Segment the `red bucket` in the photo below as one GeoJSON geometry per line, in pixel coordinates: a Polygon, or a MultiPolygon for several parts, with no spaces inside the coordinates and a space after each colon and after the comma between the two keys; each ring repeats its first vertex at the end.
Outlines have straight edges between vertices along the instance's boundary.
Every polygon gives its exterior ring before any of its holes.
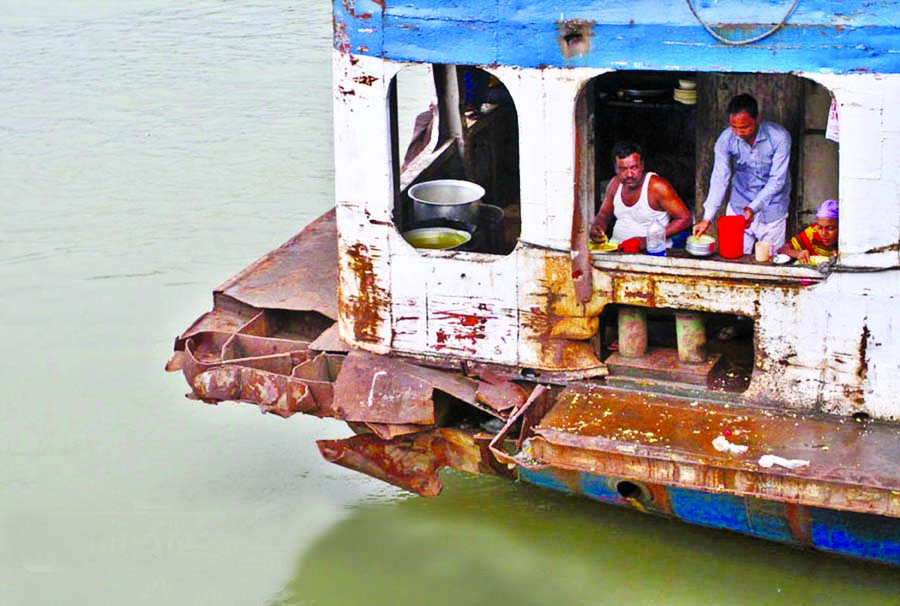
{"type": "Polygon", "coordinates": [[[717,222],[717,226],[719,243],[719,255],[725,258],[740,258],[743,254],[745,219],[742,215],[731,215],[720,217],[717,222]]]}

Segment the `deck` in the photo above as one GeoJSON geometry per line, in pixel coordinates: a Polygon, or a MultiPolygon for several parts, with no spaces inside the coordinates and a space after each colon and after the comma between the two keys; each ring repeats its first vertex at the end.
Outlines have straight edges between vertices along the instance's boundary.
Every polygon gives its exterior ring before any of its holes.
{"type": "Polygon", "coordinates": [[[563,390],[555,405],[535,428],[531,454],[538,464],[630,480],[826,508],[900,517],[900,427],[861,419],[819,416],[797,411],[781,411],[732,405],[579,383],[563,390]],[[799,461],[794,469],[778,462],[799,461]]]}

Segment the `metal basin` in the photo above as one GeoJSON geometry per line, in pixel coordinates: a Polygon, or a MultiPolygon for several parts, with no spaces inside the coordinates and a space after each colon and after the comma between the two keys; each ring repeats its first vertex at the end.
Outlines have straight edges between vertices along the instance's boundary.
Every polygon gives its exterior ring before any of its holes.
{"type": "Polygon", "coordinates": [[[406,231],[402,233],[404,239],[416,248],[438,250],[447,250],[456,248],[463,245],[471,240],[471,234],[466,231],[444,227],[425,227],[406,231]]]}
{"type": "Polygon", "coordinates": [[[691,236],[686,239],[685,250],[690,254],[696,256],[707,256],[712,254],[715,250],[715,240],[712,236],[705,235],[699,236],[691,236]]]}
{"type": "Polygon", "coordinates": [[[419,183],[409,188],[408,194],[413,201],[413,215],[415,220],[420,221],[435,219],[450,219],[477,225],[481,201],[485,193],[485,189],[476,183],[460,180],[444,179],[419,183]]]}

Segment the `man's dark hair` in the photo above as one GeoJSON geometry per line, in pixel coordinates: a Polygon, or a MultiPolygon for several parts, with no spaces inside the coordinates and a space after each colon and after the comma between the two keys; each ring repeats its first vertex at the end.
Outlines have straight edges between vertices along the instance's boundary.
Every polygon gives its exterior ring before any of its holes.
{"type": "Polygon", "coordinates": [[[640,145],[634,141],[624,141],[615,144],[611,153],[611,157],[614,167],[616,164],[616,159],[623,159],[633,154],[638,154],[643,160],[643,151],[640,145]]]}
{"type": "Polygon", "coordinates": [[[727,107],[727,112],[729,116],[737,114],[744,111],[753,119],[758,118],[758,104],[755,98],[748,94],[739,94],[732,98],[727,107]]]}

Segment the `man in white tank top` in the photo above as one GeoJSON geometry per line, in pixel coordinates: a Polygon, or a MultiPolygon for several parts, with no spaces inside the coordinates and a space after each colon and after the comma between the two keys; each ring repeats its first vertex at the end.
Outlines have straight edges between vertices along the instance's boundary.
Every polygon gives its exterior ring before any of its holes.
{"type": "Polygon", "coordinates": [[[607,187],[601,207],[591,226],[590,238],[595,241],[605,241],[608,224],[615,216],[616,222],[611,236],[621,244],[628,240],[636,240],[638,250],[645,250],[647,230],[657,219],[666,226],[665,234],[667,239],[692,225],[692,217],[684,203],[669,183],[657,174],[644,171],[642,150],[638,144],[633,142],[623,142],[615,145],[612,153],[616,174],[607,187]]]}

